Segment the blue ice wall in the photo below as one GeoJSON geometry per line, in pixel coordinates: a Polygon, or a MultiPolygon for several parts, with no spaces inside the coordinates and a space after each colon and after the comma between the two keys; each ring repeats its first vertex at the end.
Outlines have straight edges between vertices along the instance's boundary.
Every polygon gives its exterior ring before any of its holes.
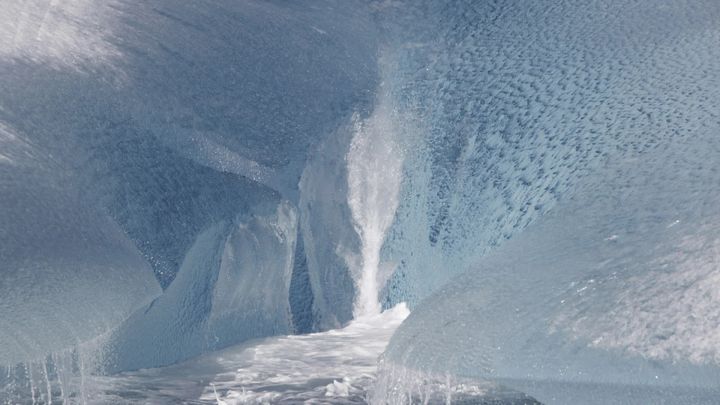
{"type": "Polygon", "coordinates": [[[375,403],[399,403],[427,394],[429,382],[492,380],[529,394],[547,404],[715,403],[718,396],[717,318],[718,220],[720,115],[715,107],[720,102],[719,5],[715,2],[658,1],[528,2],[497,1],[442,4],[430,1],[417,7],[411,21],[425,21],[435,37],[396,32],[401,52],[395,95],[403,107],[417,115],[425,126],[406,160],[404,198],[384,251],[385,259],[399,265],[386,293],[388,303],[406,299],[419,303],[387,348],[375,403]]]}
{"type": "Polygon", "coordinates": [[[253,337],[321,326],[314,319],[328,319],[327,326],[349,320],[352,291],[345,261],[305,260],[310,245],[332,243],[330,235],[317,234],[298,248],[295,241],[310,234],[300,229],[313,223],[308,211],[300,208],[300,179],[309,156],[355,113],[366,114],[372,108],[373,90],[377,83],[375,31],[367,5],[330,1],[299,3],[256,1],[149,2],[72,0],[61,2],[31,1],[8,2],[0,19],[0,124],[3,146],[0,162],[3,228],[0,234],[3,332],[24,343],[29,332],[41,328],[47,317],[67,323],[70,333],[44,337],[40,332],[34,349],[6,345],[0,363],[19,361],[71,346],[102,334],[109,339],[110,371],[163,364],[253,337]],[[293,270],[307,280],[296,285],[292,297],[304,296],[292,310],[289,297],[293,270]],[[337,305],[312,298],[338,286],[346,290],[329,293],[344,299],[337,305]],[[319,275],[319,271],[338,274],[340,284],[319,275]]]}
{"type": "MultiPolygon", "coordinates": [[[[486,256],[523,234],[525,228],[568,201],[596,191],[615,192],[610,185],[592,187],[611,166],[629,170],[665,158],[682,160],[682,144],[697,138],[709,141],[717,128],[717,3],[712,1],[482,1],[304,2],[207,0],[191,2],[152,0],[147,2],[70,0],[58,1],[8,1],[0,18],[0,198],[3,227],[0,231],[2,338],[15,343],[0,353],[0,363],[21,361],[104,336],[108,371],[164,364],[255,336],[337,327],[351,319],[355,288],[350,268],[357,265],[360,244],[347,201],[347,151],[358,126],[371,121],[400,147],[404,164],[400,204],[382,252],[382,275],[393,274],[383,293],[386,306],[404,300],[415,306],[457,275],[480,266],[486,256]],[[63,324],[58,333],[36,332],[51,318],[63,324]],[[375,119],[381,105],[386,119],[375,119]]],[[[693,169],[692,163],[680,163],[677,170],[693,169]]]]}
{"type": "Polygon", "coordinates": [[[383,260],[398,267],[386,290],[387,305],[405,300],[416,304],[452,277],[474,265],[483,256],[504,243],[571,194],[587,175],[611,158],[633,158],[712,123],[715,118],[714,101],[717,97],[715,40],[718,11],[716,2],[656,1],[605,1],[582,2],[564,1],[536,2],[495,1],[471,2],[386,2],[378,13],[388,36],[395,39],[391,46],[396,67],[385,81],[393,88],[394,104],[409,117],[415,132],[405,137],[407,153],[401,204],[384,248],[383,260]]]}
{"type": "Polygon", "coordinates": [[[109,372],[171,364],[206,351],[222,348],[237,342],[260,337],[293,332],[289,296],[289,291],[297,233],[297,221],[295,209],[285,201],[273,207],[267,201],[268,207],[239,215],[231,221],[217,223],[201,233],[187,253],[177,277],[167,290],[149,306],[136,313],[113,332],[105,348],[109,355],[103,371],[109,372]]]}
{"type": "Polygon", "coordinates": [[[387,349],[377,403],[400,403],[407,393],[422,394],[423,381],[451,379],[491,380],[524,392],[547,404],[653,404],[657,403],[710,404],[717,401],[720,366],[717,339],[720,296],[717,291],[720,238],[720,215],[716,202],[720,194],[720,138],[716,137],[720,122],[716,122],[686,138],[679,137],[638,158],[612,160],[596,174],[588,177],[571,198],[564,202],[420,304],[393,337],[387,349]]]}
{"type": "Polygon", "coordinates": [[[63,349],[105,333],[129,316],[133,310],[146,304],[161,292],[150,267],[124,232],[106,213],[89,203],[84,197],[84,190],[69,173],[69,167],[25,134],[0,124],[0,207],[0,261],[2,265],[0,290],[0,363],[7,365],[42,358],[51,351],[63,349]]]}

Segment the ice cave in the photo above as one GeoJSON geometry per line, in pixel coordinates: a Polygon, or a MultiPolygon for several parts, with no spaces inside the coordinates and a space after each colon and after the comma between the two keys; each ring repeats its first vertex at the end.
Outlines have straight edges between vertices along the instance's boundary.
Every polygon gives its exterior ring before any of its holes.
{"type": "Polygon", "coordinates": [[[279,404],[720,405],[720,0],[2,0],[0,8],[0,405],[279,404]]]}

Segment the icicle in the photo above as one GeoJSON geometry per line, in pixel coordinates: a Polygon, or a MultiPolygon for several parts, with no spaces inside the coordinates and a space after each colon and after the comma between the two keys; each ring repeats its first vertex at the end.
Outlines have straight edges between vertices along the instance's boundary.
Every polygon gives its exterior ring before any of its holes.
{"type": "Polygon", "coordinates": [[[37,404],[37,400],[35,394],[34,375],[33,377],[32,367],[31,363],[26,363],[25,366],[27,375],[29,380],[31,395],[32,405],[36,405],[37,404]]]}
{"type": "Polygon", "coordinates": [[[46,392],[47,396],[45,399],[45,403],[48,404],[52,404],[52,393],[51,384],[48,371],[47,362],[48,361],[43,361],[42,363],[43,371],[45,379],[46,387],[46,392]]]}

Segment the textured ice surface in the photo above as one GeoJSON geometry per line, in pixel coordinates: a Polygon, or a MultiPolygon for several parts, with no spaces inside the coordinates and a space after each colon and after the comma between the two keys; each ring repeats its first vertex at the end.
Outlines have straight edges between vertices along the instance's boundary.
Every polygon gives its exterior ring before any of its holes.
{"type": "Polygon", "coordinates": [[[547,404],[598,403],[712,403],[717,400],[720,359],[717,342],[720,299],[717,288],[720,273],[720,213],[716,203],[720,197],[720,123],[708,121],[709,129],[693,131],[693,137],[674,139],[635,158],[613,160],[595,175],[586,179],[573,198],[558,205],[549,213],[421,304],[396,332],[386,353],[385,385],[399,388],[406,383],[397,370],[402,367],[434,373],[493,380],[527,393],[547,404]]]}
{"type": "Polygon", "coordinates": [[[394,89],[396,108],[416,116],[418,131],[407,148],[403,187],[396,219],[384,247],[382,259],[399,265],[387,292],[390,303],[407,300],[412,305],[467,268],[570,195],[586,175],[611,157],[635,157],[675,139],[693,137],[696,130],[717,122],[718,74],[717,22],[720,12],[716,1],[554,1],[542,2],[486,1],[436,2],[382,2],[379,13],[393,39],[397,69],[385,83],[394,89]]]}
{"type": "Polygon", "coordinates": [[[0,364],[8,365],[27,360],[37,360],[54,350],[62,350],[106,332],[129,316],[133,310],[147,303],[161,292],[148,264],[122,230],[103,212],[84,200],[84,191],[67,172],[67,168],[46,150],[21,133],[0,125],[0,190],[0,267],[0,364]]]}
{"type": "MultiPolygon", "coordinates": [[[[374,99],[372,91],[376,84],[376,35],[366,7],[339,7],[340,2],[326,1],[305,4],[276,1],[204,1],[192,3],[158,0],[139,2],[117,0],[107,1],[7,1],[0,16],[0,206],[1,333],[0,364],[35,358],[116,328],[109,341],[109,370],[171,362],[207,349],[222,347],[250,337],[281,333],[325,324],[334,325],[351,319],[352,283],[335,283],[323,275],[334,272],[336,279],[349,280],[347,264],[334,250],[334,235],[303,229],[318,222],[302,194],[298,184],[310,155],[354,114],[366,117],[374,99]],[[295,269],[310,281],[295,284],[300,309],[290,309],[289,286],[295,269]],[[314,246],[329,246],[336,260],[305,260],[314,246]],[[313,297],[332,296],[327,303],[313,297]],[[130,321],[117,326],[136,309],[130,321]]],[[[342,160],[352,133],[348,134],[336,157],[342,160]]],[[[347,216],[345,234],[354,232],[347,216]]]]}
{"type": "Polygon", "coordinates": [[[108,13],[108,9],[90,0],[71,0],[60,2],[52,2],[40,0],[14,1],[5,3],[0,20],[0,56],[5,62],[22,60],[37,64],[41,64],[56,69],[84,69],[109,68],[120,56],[120,51],[111,39],[115,15],[108,13]]]}
{"type": "Polygon", "coordinates": [[[718,218],[720,117],[715,107],[720,101],[719,9],[717,2],[653,1],[548,2],[538,3],[494,1],[445,4],[426,1],[408,15],[405,3],[384,3],[385,12],[409,20],[405,31],[395,31],[401,47],[397,89],[398,108],[412,109],[423,121],[424,130],[405,158],[405,182],[396,220],[382,256],[400,265],[387,291],[388,300],[423,301],[398,331],[388,348],[377,401],[401,402],[432,378],[488,378],[525,392],[546,403],[714,403],[718,395],[717,324],[718,218]],[[452,274],[471,269],[445,287],[440,287],[452,274]]]}
{"type": "MultiPolygon", "coordinates": [[[[0,363],[29,362],[8,368],[7,381],[27,380],[29,393],[41,395],[34,376],[57,375],[58,383],[47,381],[46,401],[63,378],[54,369],[82,369],[86,350],[98,344],[106,372],[165,364],[252,337],[341,326],[352,318],[355,295],[376,313],[375,292],[387,307],[406,300],[413,306],[435,293],[400,330],[388,352],[378,394],[395,402],[417,387],[474,387],[473,379],[490,378],[551,403],[581,402],[583,392],[614,394],[622,402],[688,395],[700,403],[717,370],[717,210],[717,140],[720,98],[719,4],[715,0],[485,1],[388,1],[365,3],[329,0],[301,2],[233,0],[170,1],[9,0],[0,14],[0,336],[0,363]],[[470,268],[470,272],[437,293],[443,284],[470,268]],[[102,340],[68,349],[102,334],[102,340]]],[[[323,384],[332,395],[352,394],[351,381],[323,384]]]]}
{"type": "Polygon", "coordinates": [[[112,353],[105,371],[115,371],[171,364],[205,351],[225,347],[236,342],[258,337],[292,332],[288,294],[294,254],[297,221],[294,209],[288,203],[281,203],[275,210],[264,214],[255,212],[251,219],[238,218],[230,223],[218,223],[201,234],[190,249],[176,279],[164,294],[147,307],[137,312],[112,335],[106,349],[112,353]]]}

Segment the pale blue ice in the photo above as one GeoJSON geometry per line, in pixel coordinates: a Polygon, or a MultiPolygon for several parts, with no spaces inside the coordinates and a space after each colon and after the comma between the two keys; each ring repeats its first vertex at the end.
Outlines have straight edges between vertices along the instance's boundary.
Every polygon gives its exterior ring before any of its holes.
{"type": "Polygon", "coordinates": [[[154,377],[175,388],[198,375],[192,390],[159,389],[167,398],[226,403],[308,400],[389,403],[500,400],[568,404],[712,403],[720,394],[720,79],[720,3],[714,0],[379,1],[171,0],[5,0],[0,15],[0,403],[80,403],[121,398],[131,403],[152,397],[154,377]],[[406,302],[412,314],[386,311],[406,302]],[[314,370],[307,375],[289,373],[300,365],[314,370]],[[332,347],[332,356],[322,358],[322,346],[332,347]],[[388,346],[377,368],[374,360],[388,346]]]}

